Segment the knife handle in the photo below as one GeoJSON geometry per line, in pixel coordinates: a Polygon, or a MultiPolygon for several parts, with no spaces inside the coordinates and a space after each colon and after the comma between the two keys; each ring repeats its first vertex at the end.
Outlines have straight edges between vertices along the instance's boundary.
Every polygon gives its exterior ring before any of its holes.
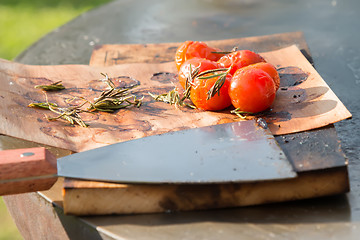
{"type": "Polygon", "coordinates": [[[29,192],[40,191],[49,189],[57,180],[57,161],[56,157],[43,147],[36,148],[32,148],[8,150],[0,151],[0,196],[3,195],[15,194],[29,192]]]}

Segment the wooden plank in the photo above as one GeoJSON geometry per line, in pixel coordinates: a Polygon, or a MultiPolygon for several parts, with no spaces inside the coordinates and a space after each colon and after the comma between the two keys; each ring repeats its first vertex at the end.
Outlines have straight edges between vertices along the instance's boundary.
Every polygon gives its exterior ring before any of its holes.
{"type": "Polygon", "coordinates": [[[231,207],[244,206],[298,200],[345,193],[349,191],[349,185],[347,163],[341,150],[340,144],[333,126],[300,133],[275,137],[298,173],[298,177],[290,180],[245,183],[241,184],[229,184],[194,186],[190,185],[129,185],[69,179],[65,179],[63,192],[64,202],[64,210],[67,214],[82,215],[138,213],[205,209],[231,207]],[[175,204],[163,204],[166,199],[175,204]],[[181,194],[176,194],[179,187],[181,194]],[[182,201],[188,204],[181,205],[182,201]]]}
{"type": "MultiPolygon", "coordinates": [[[[131,63],[137,63],[141,62],[146,63],[161,63],[171,61],[173,61],[176,50],[181,43],[161,43],[159,44],[113,44],[96,46],[91,56],[89,64],[92,66],[110,66],[118,64],[131,63]]],[[[309,48],[305,40],[302,32],[291,32],[287,33],[275,34],[270,35],[249,37],[245,38],[227,39],[219,41],[205,41],[208,45],[222,49],[225,51],[229,51],[235,47],[252,50],[258,52],[263,52],[272,51],[287,47],[292,45],[296,45],[310,62],[313,63],[309,48]]]]}
{"type": "Polygon", "coordinates": [[[162,212],[185,211],[234,207],[264,204],[293,200],[297,200],[339,194],[348,191],[348,178],[346,168],[336,168],[320,171],[315,174],[311,172],[302,172],[298,178],[279,181],[256,182],[246,183],[194,185],[185,184],[183,185],[146,185],[116,184],[70,180],[65,180],[64,187],[64,211],[66,214],[83,215],[124,214],[132,214],[162,212]]]}
{"type": "Polygon", "coordinates": [[[6,150],[0,151],[0,196],[5,195],[36,191],[47,190],[56,182],[57,178],[56,157],[44,148],[33,148],[30,150],[26,149],[6,150]]]}

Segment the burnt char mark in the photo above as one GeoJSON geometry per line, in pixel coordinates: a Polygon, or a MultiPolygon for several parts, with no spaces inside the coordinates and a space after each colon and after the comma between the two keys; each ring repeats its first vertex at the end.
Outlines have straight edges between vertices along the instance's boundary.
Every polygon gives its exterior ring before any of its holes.
{"type": "Polygon", "coordinates": [[[171,46],[173,47],[168,47],[167,50],[170,51],[175,51],[179,48],[176,46],[171,46]]]}
{"type": "Polygon", "coordinates": [[[281,88],[280,90],[282,91],[282,96],[286,98],[288,103],[300,103],[306,101],[306,100],[308,97],[307,93],[304,89],[296,87],[292,88],[286,89],[281,88]]]}
{"type": "Polygon", "coordinates": [[[169,211],[171,212],[178,211],[179,209],[178,205],[177,204],[174,200],[169,197],[166,197],[159,202],[159,206],[165,211],[169,211]]]}
{"type": "Polygon", "coordinates": [[[158,73],[154,73],[152,77],[150,78],[152,81],[156,81],[162,83],[168,83],[174,80],[177,76],[176,74],[168,72],[156,72],[158,73]]]}
{"type": "Polygon", "coordinates": [[[298,85],[307,80],[309,74],[305,72],[301,69],[297,67],[293,66],[288,66],[290,67],[286,67],[277,69],[280,77],[280,86],[282,89],[286,89],[288,87],[294,86],[298,85]]]}
{"type": "Polygon", "coordinates": [[[288,121],[292,119],[292,114],[286,111],[280,111],[278,112],[272,112],[266,116],[263,117],[266,119],[267,124],[274,122],[274,121],[278,122],[283,121],[288,121]]]}
{"type": "Polygon", "coordinates": [[[219,185],[215,184],[178,184],[173,196],[169,196],[165,197],[159,202],[159,206],[165,210],[170,212],[182,210],[203,209],[211,208],[215,208],[219,207],[219,201],[221,198],[221,190],[219,185]]]}

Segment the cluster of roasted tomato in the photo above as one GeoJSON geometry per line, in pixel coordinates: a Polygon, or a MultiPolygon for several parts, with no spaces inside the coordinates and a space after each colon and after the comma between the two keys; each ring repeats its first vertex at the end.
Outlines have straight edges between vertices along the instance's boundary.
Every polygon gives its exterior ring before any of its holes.
{"type": "Polygon", "coordinates": [[[233,51],[228,53],[222,52],[219,49],[213,48],[202,42],[192,41],[185,41],[177,50],[175,57],[175,61],[178,71],[180,85],[186,90],[189,90],[189,96],[194,105],[199,109],[216,111],[225,109],[232,105],[237,109],[244,112],[255,113],[263,111],[269,108],[272,104],[275,98],[276,92],[280,85],[280,81],[278,73],[276,69],[272,64],[268,63],[258,54],[249,50],[243,50],[233,51]]]}

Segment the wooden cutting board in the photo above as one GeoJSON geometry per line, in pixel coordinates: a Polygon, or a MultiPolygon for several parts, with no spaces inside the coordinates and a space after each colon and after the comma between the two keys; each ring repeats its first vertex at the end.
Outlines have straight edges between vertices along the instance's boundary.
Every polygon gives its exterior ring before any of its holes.
{"type": "MultiPolygon", "coordinates": [[[[0,98],[2,102],[0,109],[0,133],[6,135],[77,152],[83,151],[110,144],[161,133],[183,129],[199,127],[242,120],[234,114],[230,114],[231,108],[216,112],[181,107],[177,108],[168,104],[155,101],[148,93],[159,94],[166,93],[178,85],[177,74],[173,60],[176,47],[167,47],[173,51],[166,63],[131,63],[108,66],[66,65],[44,66],[25,65],[0,59],[0,98]],[[89,113],[84,112],[80,113],[84,122],[91,125],[87,128],[69,124],[65,120],[48,121],[47,117],[55,118],[59,115],[47,110],[27,107],[31,103],[44,102],[48,101],[63,108],[83,104],[85,100],[91,101],[100,96],[101,92],[107,89],[107,85],[101,80],[101,73],[107,73],[115,84],[119,86],[128,86],[139,85],[132,91],[138,98],[143,98],[141,107],[122,109],[113,114],[101,112],[89,113]],[[33,86],[53,83],[61,80],[66,89],[59,92],[50,92],[45,94],[33,86]]],[[[303,55],[295,44],[279,49],[260,53],[263,57],[278,68],[281,76],[281,86],[270,111],[262,116],[267,121],[269,128],[274,135],[286,134],[304,131],[326,126],[352,116],[347,109],[303,55]]],[[[220,49],[227,49],[227,45],[242,47],[239,39],[220,40],[216,46],[225,45],[220,49]]],[[[162,53],[165,45],[140,45],[150,52],[162,53]]],[[[109,46],[104,46],[102,57],[107,61],[112,52],[108,50],[109,46]]],[[[141,54],[135,51],[139,45],[125,45],[124,48],[134,48],[133,55],[141,54]]],[[[121,53],[122,45],[113,46],[115,52],[121,53]]],[[[100,47],[93,54],[100,53],[100,47]]],[[[253,39],[254,43],[258,44],[259,40],[253,39]]]]}
{"type": "MultiPolygon", "coordinates": [[[[100,182],[65,179],[63,187],[63,205],[65,213],[79,215],[124,214],[160,212],[192,210],[252,205],[325,196],[347,192],[349,187],[346,162],[339,149],[339,144],[332,128],[325,130],[326,143],[337,150],[332,154],[317,155],[315,159],[309,158],[306,152],[300,154],[296,149],[296,136],[283,137],[284,142],[280,143],[298,174],[297,178],[289,180],[246,183],[199,185],[146,185],[116,184],[100,182]]],[[[99,67],[119,64],[140,62],[151,63],[159,63],[173,60],[175,49],[180,43],[170,43],[168,44],[124,45],[107,45],[99,46],[95,49],[91,58],[90,65],[99,67]]],[[[224,49],[230,49],[236,46],[257,51],[271,51],[296,44],[311,62],[309,50],[301,32],[299,32],[266,36],[208,42],[210,45],[224,49]]],[[[162,125],[167,123],[161,121],[162,125]]]]}

